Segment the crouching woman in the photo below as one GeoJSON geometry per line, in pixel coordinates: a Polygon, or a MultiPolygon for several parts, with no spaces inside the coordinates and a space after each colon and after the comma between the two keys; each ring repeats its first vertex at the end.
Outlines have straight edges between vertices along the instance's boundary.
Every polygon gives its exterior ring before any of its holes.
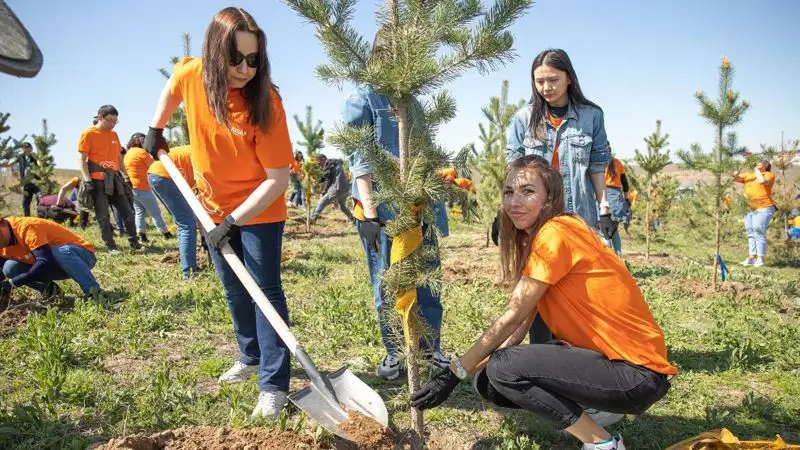
{"type": "Polygon", "coordinates": [[[564,213],[562,177],[542,157],[530,155],[515,160],[509,165],[503,191],[501,219],[501,253],[505,278],[516,285],[506,310],[464,355],[448,368],[441,371],[411,397],[413,406],[425,409],[440,405],[467,374],[475,374],[475,389],[487,400],[501,406],[528,410],[556,428],[564,430],[581,441],[584,449],[625,449],[621,436],[613,436],[583,410],[589,408],[621,414],[639,414],[663,397],[669,389],[668,377],[678,372],[667,360],[665,340],[634,280],[623,263],[578,216],[564,213]],[[558,340],[547,344],[520,345],[538,313],[558,340]]]}

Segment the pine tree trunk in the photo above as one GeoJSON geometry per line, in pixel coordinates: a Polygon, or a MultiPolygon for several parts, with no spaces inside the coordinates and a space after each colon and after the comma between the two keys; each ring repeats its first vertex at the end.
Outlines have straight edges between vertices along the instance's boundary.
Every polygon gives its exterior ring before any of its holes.
{"type": "Polygon", "coordinates": [[[311,197],[312,199],[311,193],[307,191],[305,195],[306,227],[306,232],[309,233],[311,232],[311,197]]]}
{"type": "MultiPolygon", "coordinates": [[[[406,358],[409,392],[416,392],[420,387],[419,348],[420,337],[417,321],[411,319],[409,327],[409,335],[411,344],[408,349],[408,354],[406,358]]],[[[412,428],[414,432],[412,436],[412,449],[423,449],[425,440],[424,437],[424,416],[423,411],[416,408],[411,408],[411,414],[412,428]]]]}
{"type": "Polygon", "coordinates": [[[650,217],[651,213],[652,193],[652,176],[648,177],[647,197],[646,208],[645,227],[646,245],[645,260],[649,262],[650,250],[650,217]]]}
{"type": "MultiPolygon", "coordinates": [[[[715,205],[715,220],[716,224],[715,241],[715,252],[713,264],[712,292],[717,292],[718,276],[718,255],[720,254],[721,238],[721,207],[722,183],[721,174],[717,173],[715,177],[716,186],[715,205]]],[[[722,157],[723,135],[723,126],[719,124],[718,128],[717,155],[717,167],[721,166],[722,157]]]]}
{"type": "Polygon", "coordinates": [[[489,248],[490,237],[491,227],[486,230],[486,235],[485,248],[489,248]]]}

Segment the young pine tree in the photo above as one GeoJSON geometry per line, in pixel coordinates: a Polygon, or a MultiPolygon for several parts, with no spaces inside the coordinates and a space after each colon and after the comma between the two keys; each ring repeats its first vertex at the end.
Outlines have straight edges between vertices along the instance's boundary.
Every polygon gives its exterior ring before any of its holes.
{"type": "Polygon", "coordinates": [[[659,174],[670,162],[669,150],[664,150],[668,145],[669,134],[661,134],[661,120],[656,120],[656,131],[644,139],[647,149],[646,155],[636,149],[634,158],[638,166],[646,173],[644,182],[644,186],[635,186],[645,200],[645,236],[646,244],[645,259],[649,261],[650,249],[650,239],[651,235],[650,224],[652,219],[653,197],[656,191],[655,186],[657,182],[659,174]]]}
{"type": "Polygon", "coordinates": [[[301,133],[302,140],[295,142],[298,145],[306,148],[306,158],[302,166],[303,174],[303,179],[301,184],[304,191],[306,211],[306,231],[310,233],[311,227],[311,209],[312,198],[321,195],[322,183],[322,167],[320,167],[315,158],[318,151],[324,147],[324,134],[325,132],[320,119],[314,125],[312,105],[306,106],[306,113],[305,122],[301,121],[298,115],[294,114],[294,119],[297,126],[301,133]]]}
{"type": "MultiPolygon", "coordinates": [[[[16,162],[18,147],[18,143],[9,136],[2,136],[11,130],[7,120],[10,118],[10,113],[0,113],[0,167],[7,168],[11,168],[16,162]]],[[[4,183],[0,187],[0,211],[6,211],[7,204],[6,197],[10,191],[4,183]]]]}
{"type": "MultiPolygon", "coordinates": [[[[452,167],[461,172],[466,169],[467,149],[462,149],[455,157],[434,142],[437,127],[455,117],[455,100],[447,91],[439,89],[470,68],[485,73],[511,60],[513,56],[513,37],[508,29],[530,6],[532,0],[498,0],[487,11],[480,0],[443,1],[389,0],[377,14],[380,42],[375,52],[371,51],[370,41],[361,37],[351,24],[357,0],[284,0],[287,4],[316,27],[318,36],[327,51],[329,63],[317,68],[317,74],[323,81],[337,85],[347,82],[367,86],[388,98],[397,121],[399,144],[399,161],[376,145],[371,127],[340,127],[330,141],[344,151],[359,151],[364,159],[372,163],[373,175],[382,188],[376,195],[376,202],[391,204],[399,213],[385,229],[397,244],[421,241],[421,220],[434,225],[435,221],[427,205],[458,196],[466,219],[471,207],[464,192],[447,184],[435,174],[437,170],[452,167]],[[429,100],[420,102],[419,97],[431,95],[429,100]]],[[[419,321],[413,313],[414,291],[418,286],[429,284],[436,289],[440,284],[440,276],[425,268],[426,255],[425,246],[410,245],[400,258],[392,258],[393,263],[384,276],[385,289],[396,294],[404,313],[409,389],[413,392],[419,388],[418,343],[421,330],[419,321]]],[[[421,411],[412,408],[411,419],[420,446],[424,424],[421,411]]]]}
{"type": "Polygon", "coordinates": [[[740,94],[732,89],[734,69],[727,57],[722,56],[720,66],[720,78],[717,99],[708,98],[702,90],[698,90],[695,95],[701,107],[700,115],[714,127],[715,133],[714,147],[710,153],[704,153],[698,144],[693,144],[689,151],[678,151],[678,155],[687,167],[694,170],[708,172],[713,176],[714,203],[709,212],[715,220],[715,252],[713,266],[713,290],[717,290],[718,266],[721,238],[721,229],[723,217],[723,196],[726,190],[734,181],[732,173],[741,167],[738,157],[743,156],[746,150],[737,146],[735,134],[727,132],[731,127],[739,123],[749,107],[749,101],[740,100],[740,94]]]}
{"type": "Polygon", "coordinates": [[[49,131],[46,119],[42,119],[42,134],[33,136],[34,140],[35,151],[34,156],[37,162],[31,168],[26,177],[30,177],[38,187],[42,195],[55,193],[58,186],[54,178],[54,174],[55,164],[51,149],[57,142],[55,135],[49,131]]]}
{"type": "MultiPolygon", "coordinates": [[[[190,142],[188,126],[188,122],[186,116],[184,106],[178,106],[168,120],[165,128],[167,128],[167,139],[170,146],[176,146],[189,145],[190,142]]],[[[182,33],[183,53],[183,57],[191,57],[191,38],[189,33],[182,33]]],[[[164,68],[160,68],[159,72],[168,80],[171,76],[170,72],[164,68]]],[[[181,58],[177,56],[172,56],[171,61],[173,66],[179,62],[181,58]]]]}
{"type": "Polygon", "coordinates": [[[482,108],[483,115],[489,122],[488,133],[482,122],[479,126],[484,151],[476,154],[471,160],[470,165],[481,174],[481,181],[477,193],[477,198],[481,220],[486,229],[486,247],[489,247],[489,238],[492,225],[500,206],[502,186],[505,173],[506,130],[518,109],[524,105],[525,100],[521,100],[516,104],[507,103],[508,91],[508,80],[503,80],[500,96],[492,96],[488,106],[482,108]]]}

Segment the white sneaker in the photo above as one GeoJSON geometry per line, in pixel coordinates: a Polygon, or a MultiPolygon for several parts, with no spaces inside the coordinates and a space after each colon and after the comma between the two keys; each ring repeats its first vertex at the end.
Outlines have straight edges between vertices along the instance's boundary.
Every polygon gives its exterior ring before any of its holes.
{"type": "Polygon", "coordinates": [[[377,376],[390,380],[397,379],[402,368],[402,358],[396,355],[391,354],[387,354],[383,359],[376,371],[377,376]]]}
{"type": "Polygon", "coordinates": [[[750,267],[754,265],[753,259],[749,257],[747,258],[741,262],[741,265],[746,267],[750,267]]]}
{"type": "Polygon", "coordinates": [[[758,257],[752,265],[754,267],[764,267],[765,265],[765,264],[762,258],[758,257]]]}
{"type": "Polygon", "coordinates": [[[270,392],[259,392],[258,402],[251,415],[252,419],[260,416],[269,419],[274,419],[278,417],[281,411],[287,404],[287,393],[280,391],[274,391],[270,392]]]}
{"type": "Polygon", "coordinates": [[[111,255],[117,255],[121,253],[121,251],[115,248],[113,249],[111,249],[107,252],[111,255]]]}
{"type": "Polygon", "coordinates": [[[226,382],[231,384],[240,382],[246,380],[258,371],[259,365],[246,365],[240,361],[236,361],[231,368],[219,377],[218,382],[226,382]]]}
{"type": "Polygon", "coordinates": [[[621,434],[613,437],[609,440],[604,442],[593,444],[584,444],[581,450],[626,450],[621,434]]]}
{"type": "Polygon", "coordinates": [[[592,408],[585,408],[585,412],[600,426],[605,428],[618,422],[626,416],[623,414],[614,413],[602,411],[592,408]]]}

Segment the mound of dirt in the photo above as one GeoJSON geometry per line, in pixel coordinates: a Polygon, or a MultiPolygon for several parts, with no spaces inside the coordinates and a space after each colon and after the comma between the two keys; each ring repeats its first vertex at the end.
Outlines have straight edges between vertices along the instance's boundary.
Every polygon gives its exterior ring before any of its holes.
{"type": "Polygon", "coordinates": [[[16,304],[12,303],[6,310],[0,312],[0,336],[2,336],[13,333],[15,329],[20,328],[25,325],[29,313],[37,312],[44,313],[47,309],[47,307],[38,303],[26,303],[16,304]]]}
{"type": "Polygon", "coordinates": [[[363,450],[391,450],[396,448],[397,444],[397,440],[393,432],[389,429],[384,427],[373,419],[357,412],[349,411],[349,419],[339,425],[339,430],[349,436],[353,441],[355,445],[348,448],[363,450]]]}
{"type": "Polygon", "coordinates": [[[201,449],[210,450],[280,450],[300,448],[311,448],[311,439],[291,433],[268,428],[257,428],[235,429],[212,427],[195,427],[168,430],[148,436],[136,435],[113,439],[106,443],[92,448],[96,450],[193,450],[201,449]]]}

